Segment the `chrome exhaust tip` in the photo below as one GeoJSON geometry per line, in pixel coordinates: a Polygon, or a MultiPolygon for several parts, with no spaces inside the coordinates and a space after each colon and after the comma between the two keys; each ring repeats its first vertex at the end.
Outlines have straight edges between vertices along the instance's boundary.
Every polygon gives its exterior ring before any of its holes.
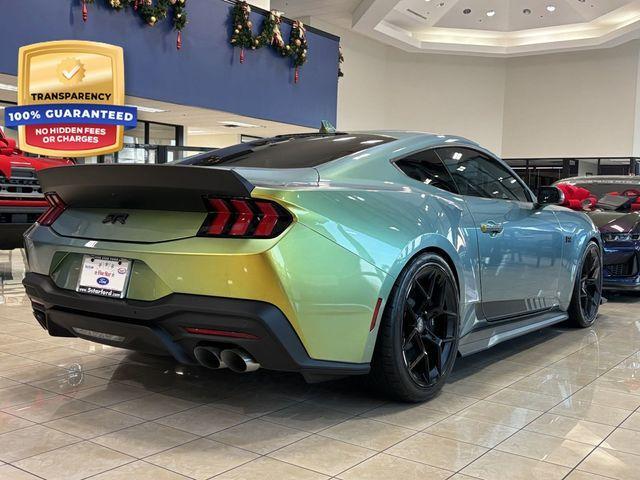
{"type": "Polygon", "coordinates": [[[237,373],[244,373],[256,371],[260,368],[260,364],[256,362],[247,352],[239,349],[228,349],[223,351],[220,355],[222,362],[228,366],[233,371],[237,373]]]}
{"type": "Polygon", "coordinates": [[[193,352],[196,359],[201,365],[207,368],[212,369],[217,369],[226,368],[227,365],[222,361],[219,348],[204,346],[197,346],[193,352]]]}

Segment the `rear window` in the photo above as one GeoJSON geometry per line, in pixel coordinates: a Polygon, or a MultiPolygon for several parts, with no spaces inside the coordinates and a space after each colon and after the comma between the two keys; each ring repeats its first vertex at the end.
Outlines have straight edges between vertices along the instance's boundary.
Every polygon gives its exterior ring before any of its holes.
{"type": "Polygon", "coordinates": [[[351,154],[357,153],[372,147],[393,141],[395,138],[385,136],[362,134],[353,135],[349,134],[304,134],[300,135],[281,136],[249,142],[204,153],[186,159],[179,164],[185,165],[206,166],[227,166],[269,168],[281,169],[314,167],[351,154]]]}

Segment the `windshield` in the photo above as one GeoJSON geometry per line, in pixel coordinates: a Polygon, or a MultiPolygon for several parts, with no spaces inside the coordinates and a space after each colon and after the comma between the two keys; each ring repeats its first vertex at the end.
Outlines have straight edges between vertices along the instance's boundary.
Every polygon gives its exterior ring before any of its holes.
{"type": "Polygon", "coordinates": [[[274,137],[240,144],[200,154],[186,159],[179,163],[183,165],[208,166],[222,166],[272,168],[280,169],[285,168],[305,168],[312,167],[395,140],[391,137],[368,134],[314,134],[291,135],[274,137]]]}
{"type": "Polygon", "coordinates": [[[559,182],[556,186],[562,190],[565,196],[565,205],[575,210],[582,210],[591,211],[595,210],[614,211],[640,211],[640,179],[632,176],[627,179],[614,180],[597,178],[586,180],[559,182]]]}

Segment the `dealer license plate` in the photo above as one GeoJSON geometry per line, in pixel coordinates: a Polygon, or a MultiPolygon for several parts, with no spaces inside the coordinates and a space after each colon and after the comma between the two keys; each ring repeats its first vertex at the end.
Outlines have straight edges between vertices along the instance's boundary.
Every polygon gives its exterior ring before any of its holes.
{"type": "Polygon", "coordinates": [[[117,298],[123,298],[125,293],[130,273],[130,269],[131,261],[127,259],[85,255],[83,259],[79,282],[76,290],[81,293],[117,298]]]}

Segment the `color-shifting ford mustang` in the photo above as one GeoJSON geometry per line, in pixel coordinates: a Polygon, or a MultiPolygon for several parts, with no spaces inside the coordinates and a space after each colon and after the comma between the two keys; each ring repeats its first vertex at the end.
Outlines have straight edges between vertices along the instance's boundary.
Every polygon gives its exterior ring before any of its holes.
{"type": "Polygon", "coordinates": [[[604,288],[614,290],[623,290],[640,291],[640,178],[633,176],[591,176],[565,179],[555,184],[563,191],[565,198],[564,205],[578,211],[585,211],[599,229],[604,243],[604,288]]]}
{"type": "Polygon", "coordinates": [[[516,336],[565,320],[586,328],[595,322],[602,294],[600,234],[585,214],[558,207],[562,193],[554,187],[543,188],[537,198],[511,169],[477,144],[460,138],[408,132],[328,133],[280,136],[200,154],[177,165],[90,165],[50,169],[38,175],[51,206],[25,237],[30,271],[24,281],[37,321],[54,336],[75,336],[116,346],[156,353],[170,353],[179,362],[242,372],[259,368],[301,372],[310,382],[345,375],[367,374],[393,397],[409,401],[428,400],[442,386],[458,355],[469,355],[516,336]]]}

